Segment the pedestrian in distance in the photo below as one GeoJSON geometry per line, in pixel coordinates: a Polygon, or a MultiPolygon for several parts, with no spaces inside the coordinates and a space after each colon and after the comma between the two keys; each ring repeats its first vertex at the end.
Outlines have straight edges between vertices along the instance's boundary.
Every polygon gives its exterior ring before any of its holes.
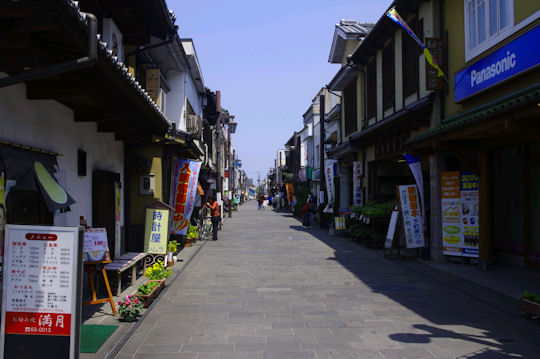
{"type": "Polygon", "coordinates": [[[262,210],[263,208],[263,206],[265,199],[264,195],[260,194],[258,198],[258,210],[262,210]]]}
{"type": "Polygon", "coordinates": [[[301,212],[303,222],[302,224],[303,228],[310,228],[310,210],[309,203],[306,203],[302,209],[301,212]]]}
{"type": "Polygon", "coordinates": [[[210,208],[211,214],[212,227],[213,239],[214,241],[218,240],[218,230],[219,224],[221,220],[219,204],[215,199],[214,197],[210,196],[208,198],[208,202],[205,203],[202,208],[203,209],[207,207],[210,208]]]}

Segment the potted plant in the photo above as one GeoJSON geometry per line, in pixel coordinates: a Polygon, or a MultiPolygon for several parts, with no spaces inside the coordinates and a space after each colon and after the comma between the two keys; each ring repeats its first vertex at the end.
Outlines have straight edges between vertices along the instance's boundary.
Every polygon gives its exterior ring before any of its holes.
{"type": "Polygon", "coordinates": [[[189,247],[199,236],[198,228],[197,227],[192,225],[193,224],[189,224],[187,233],[186,238],[186,247],[189,247]]]}
{"type": "Polygon", "coordinates": [[[161,281],[153,280],[145,283],[139,286],[137,290],[136,295],[143,303],[146,309],[159,294],[161,290],[162,286],[160,285],[161,281]]]}
{"type": "Polygon", "coordinates": [[[173,265],[174,263],[173,257],[177,250],[178,244],[179,243],[175,240],[171,240],[168,242],[167,249],[167,259],[168,265],[169,267],[173,265]]]}
{"type": "Polygon", "coordinates": [[[531,315],[538,317],[540,317],[540,296],[534,293],[533,293],[526,291],[520,296],[520,301],[522,310],[531,315]]]}
{"type": "Polygon", "coordinates": [[[131,322],[136,320],[140,313],[143,307],[143,305],[136,296],[132,296],[128,295],[123,300],[118,302],[119,309],[118,310],[120,317],[125,321],[131,322]]]}

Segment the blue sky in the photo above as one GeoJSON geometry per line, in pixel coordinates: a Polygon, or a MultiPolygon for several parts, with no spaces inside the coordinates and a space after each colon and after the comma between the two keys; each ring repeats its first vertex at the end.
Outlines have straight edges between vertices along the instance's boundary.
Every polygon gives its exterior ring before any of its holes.
{"type": "Polygon", "coordinates": [[[294,131],[302,129],[302,116],[321,87],[327,84],[339,69],[339,65],[327,63],[335,25],[341,18],[363,22],[376,22],[390,4],[390,0],[229,0],[209,0],[201,1],[167,0],[168,6],[176,13],[180,37],[193,39],[203,73],[205,85],[213,90],[221,90],[223,107],[236,117],[238,124],[237,132],[231,136],[248,176],[256,180],[258,175],[264,177],[274,160],[277,149],[282,148],[294,131]]]}

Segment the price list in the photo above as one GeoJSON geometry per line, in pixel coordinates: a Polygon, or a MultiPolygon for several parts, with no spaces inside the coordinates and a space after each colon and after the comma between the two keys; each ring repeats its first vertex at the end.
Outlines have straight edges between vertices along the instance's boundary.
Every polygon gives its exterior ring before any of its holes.
{"type": "Polygon", "coordinates": [[[35,231],[37,230],[23,231],[18,230],[11,234],[6,242],[6,267],[7,271],[4,278],[6,319],[5,326],[6,334],[70,335],[72,297],[73,267],[74,253],[72,233],[35,231]]]}

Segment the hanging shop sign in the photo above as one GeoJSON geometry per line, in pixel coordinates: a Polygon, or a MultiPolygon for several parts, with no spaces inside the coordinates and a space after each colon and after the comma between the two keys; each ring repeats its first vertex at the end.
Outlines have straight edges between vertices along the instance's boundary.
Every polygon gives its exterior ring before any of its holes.
{"type": "Polygon", "coordinates": [[[162,202],[156,202],[156,203],[146,208],[145,213],[145,224],[144,247],[144,252],[152,254],[166,254],[169,229],[168,227],[171,208],[162,202]]]}
{"type": "Polygon", "coordinates": [[[176,234],[185,235],[187,232],[189,221],[193,210],[196,197],[196,193],[199,173],[201,165],[201,161],[191,161],[191,160],[175,158],[173,169],[170,203],[173,209],[173,215],[171,221],[170,232],[176,234]]]}
{"type": "MultiPolygon", "coordinates": [[[[334,173],[334,167],[337,162],[336,160],[325,160],[325,167],[324,171],[326,183],[328,198],[327,207],[322,211],[325,213],[333,213],[333,207],[335,199],[334,173]]],[[[323,196],[320,197],[323,198],[323,196]]]]}
{"type": "Polygon", "coordinates": [[[422,218],[420,206],[420,202],[416,185],[405,185],[403,186],[398,186],[398,198],[400,206],[400,210],[402,217],[403,231],[404,231],[407,248],[415,248],[424,247],[425,245],[423,230],[422,218]]]}
{"type": "Polygon", "coordinates": [[[299,180],[302,182],[306,182],[307,180],[307,175],[306,168],[300,168],[299,171],[299,180]]]}
{"type": "Polygon", "coordinates": [[[479,181],[478,176],[471,172],[464,171],[464,172],[455,171],[453,172],[443,172],[441,175],[442,230],[443,238],[443,254],[447,255],[473,257],[478,257],[479,253],[479,181]]]}
{"type": "Polygon", "coordinates": [[[80,285],[83,233],[81,227],[60,227],[8,225],[6,233],[5,262],[5,274],[3,283],[1,336],[0,345],[0,358],[42,358],[46,348],[48,357],[61,358],[78,358],[79,350],[81,296],[80,285]]]}
{"type": "Polygon", "coordinates": [[[294,200],[294,192],[293,183],[289,182],[288,182],[284,185],[286,185],[287,199],[290,205],[294,200]]]}
{"type": "Polygon", "coordinates": [[[536,49],[540,48],[540,25],[523,34],[499,49],[455,74],[455,102],[461,101],[479,92],[487,89],[491,87],[537,66],[540,64],[540,52],[536,49]]]}
{"type": "Polygon", "coordinates": [[[424,206],[425,202],[424,201],[424,187],[423,178],[420,159],[418,156],[414,156],[406,153],[404,155],[406,159],[410,169],[412,173],[418,188],[420,196],[421,207],[422,219],[424,225],[423,230],[425,230],[425,226],[426,222],[424,206]]]}
{"type": "Polygon", "coordinates": [[[353,164],[353,205],[356,205],[361,206],[362,204],[362,187],[363,163],[360,161],[354,161],[353,164]]]}

